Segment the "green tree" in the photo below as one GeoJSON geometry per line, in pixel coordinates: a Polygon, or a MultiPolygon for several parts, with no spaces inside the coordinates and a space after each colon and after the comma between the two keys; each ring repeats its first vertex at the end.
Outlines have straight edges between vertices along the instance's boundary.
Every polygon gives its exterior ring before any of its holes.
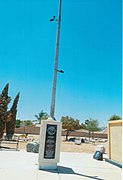
{"type": "Polygon", "coordinates": [[[85,120],[85,129],[88,130],[89,134],[89,141],[90,139],[91,131],[92,133],[94,138],[94,132],[99,130],[98,124],[98,120],[94,120],[90,118],[90,120],[85,120]]]}
{"type": "Polygon", "coordinates": [[[8,92],[9,84],[6,84],[6,85],[3,90],[1,94],[0,95],[0,138],[2,138],[2,136],[3,136],[6,123],[7,117],[7,112],[8,104],[9,104],[11,99],[8,95],[8,92]]]}
{"type": "Polygon", "coordinates": [[[108,121],[119,120],[123,119],[119,116],[115,114],[113,115],[112,115],[108,121]]]}
{"type": "Polygon", "coordinates": [[[62,124],[62,128],[66,130],[66,141],[68,141],[68,138],[71,132],[75,130],[77,130],[83,128],[83,125],[79,123],[81,122],[77,119],[75,121],[74,118],[67,116],[66,117],[62,116],[61,119],[62,124]]]}
{"type": "Polygon", "coordinates": [[[16,128],[19,128],[21,124],[21,120],[17,119],[16,122],[16,128]]]}
{"type": "Polygon", "coordinates": [[[17,110],[17,106],[19,99],[19,97],[20,93],[18,93],[15,98],[13,102],[13,104],[11,108],[7,113],[6,128],[6,136],[8,139],[12,139],[13,136],[15,131],[16,123],[16,118],[17,110]]]}
{"type": "Polygon", "coordinates": [[[41,120],[45,120],[48,119],[49,115],[45,112],[42,110],[41,111],[38,115],[35,115],[35,116],[37,119],[39,124],[41,124],[41,120]]]}
{"type": "Polygon", "coordinates": [[[23,123],[24,126],[28,126],[33,124],[31,120],[24,120],[23,123]]]}

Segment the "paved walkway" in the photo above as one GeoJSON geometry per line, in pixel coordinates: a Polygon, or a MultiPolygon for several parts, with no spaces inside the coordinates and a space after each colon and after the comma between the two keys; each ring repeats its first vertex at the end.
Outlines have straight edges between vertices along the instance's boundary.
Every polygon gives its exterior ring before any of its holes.
{"type": "Polygon", "coordinates": [[[60,157],[60,163],[58,163],[58,167],[57,170],[47,171],[42,170],[38,170],[38,154],[33,153],[29,153],[25,151],[0,151],[0,180],[53,180],[69,180],[67,179],[74,180],[122,180],[122,172],[121,168],[115,166],[107,162],[103,161],[98,161],[93,159],[93,154],[79,153],[77,153],[61,152],[60,157]]]}

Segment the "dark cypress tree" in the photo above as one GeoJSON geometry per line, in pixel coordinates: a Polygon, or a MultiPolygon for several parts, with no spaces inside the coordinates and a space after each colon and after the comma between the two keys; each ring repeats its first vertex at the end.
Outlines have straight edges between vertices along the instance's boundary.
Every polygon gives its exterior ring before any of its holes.
{"type": "Polygon", "coordinates": [[[6,129],[6,138],[8,139],[12,139],[13,136],[15,131],[16,123],[16,118],[17,110],[17,106],[19,99],[19,94],[21,93],[18,93],[14,100],[13,104],[11,108],[8,112],[7,114],[6,129]]]}
{"type": "Polygon", "coordinates": [[[0,96],[0,138],[4,137],[3,136],[5,127],[7,115],[7,108],[9,103],[11,99],[8,95],[8,92],[9,84],[6,84],[6,85],[3,90],[0,96]]]}

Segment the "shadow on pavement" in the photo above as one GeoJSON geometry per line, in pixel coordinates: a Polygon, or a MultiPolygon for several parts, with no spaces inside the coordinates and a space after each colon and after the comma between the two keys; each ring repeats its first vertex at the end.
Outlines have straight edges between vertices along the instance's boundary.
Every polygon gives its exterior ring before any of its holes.
{"type": "Polygon", "coordinates": [[[105,180],[101,178],[100,178],[97,176],[91,176],[87,175],[74,172],[72,168],[65,167],[61,166],[59,166],[58,165],[57,170],[43,170],[45,171],[53,173],[64,174],[71,174],[80,176],[85,177],[92,179],[99,180],[105,180]]]}

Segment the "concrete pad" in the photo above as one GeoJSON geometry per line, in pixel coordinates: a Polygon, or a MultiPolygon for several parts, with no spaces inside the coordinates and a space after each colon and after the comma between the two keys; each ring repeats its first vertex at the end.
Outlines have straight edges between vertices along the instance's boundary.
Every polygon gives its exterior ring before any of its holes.
{"type": "Polygon", "coordinates": [[[61,158],[60,165],[65,168],[62,169],[64,169],[62,172],[58,170],[61,180],[66,180],[67,178],[71,178],[71,180],[91,179],[106,180],[122,180],[122,170],[119,168],[115,166],[104,161],[98,161],[94,159],[93,158],[93,154],[79,153],[61,153],[61,158]],[[68,170],[69,167],[69,172],[68,170]],[[68,172],[67,174],[65,173],[68,172]],[[66,167],[66,171],[65,169],[66,167]]]}
{"type": "Polygon", "coordinates": [[[0,179],[3,180],[42,180],[47,180],[51,179],[56,180],[82,180],[86,179],[87,180],[91,179],[104,180],[122,180],[122,169],[109,163],[105,161],[98,161],[94,159],[93,158],[93,154],[79,153],[61,152],[60,155],[60,163],[58,163],[58,165],[57,170],[38,170],[38,153],[34,153],[23,151],[10,151],[4,150],[6,151],[0,151],[0,179]]]}
{"type": "Polygon", "coordinates": [[[38,180],[42,180],[40,179],[45,180],[51,180],[49,179],[54,180],[60,180],[59,174],[58,174],[57,170],[50,170],[52,171],[48,170],[38,170],[38,180]]]}
{"type": "Polygon", "coordinates": [[[0,151],[0,174],[1,180],[9,180],[7,179],[14,180],[32,180],[36,179],[37,175],[37,164],[36,166],[37,159],[37,155],[33,153],[27,153],[24,151],[0,151]],[[33,159],[32,157],[33,155],[33,159]]]}

